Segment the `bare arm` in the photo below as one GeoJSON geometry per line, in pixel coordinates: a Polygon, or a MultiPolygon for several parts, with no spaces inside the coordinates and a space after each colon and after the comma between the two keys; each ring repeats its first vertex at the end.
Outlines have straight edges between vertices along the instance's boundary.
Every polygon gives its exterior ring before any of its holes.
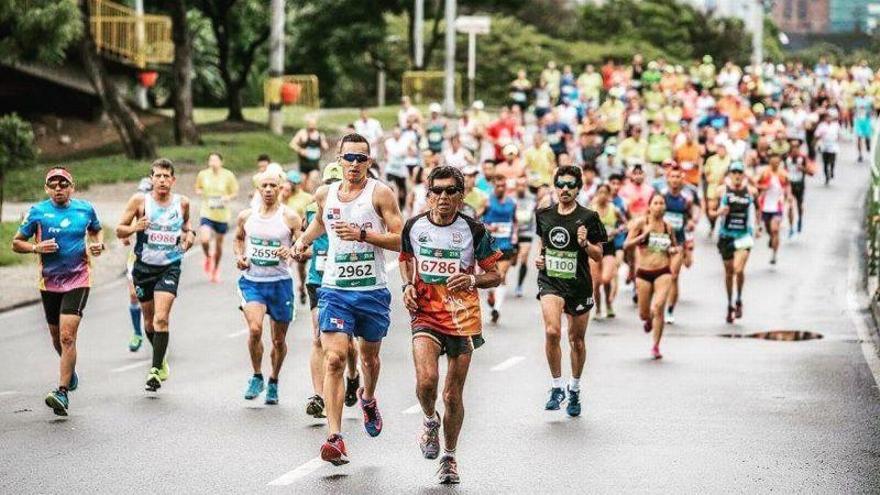
{"type": "Polygon", "coordinates": [[[302,129],[296,133],[291,140],[288,146],[298,154],[304,154],[305,150],[300,146],[300,137],[304,131],[302,129]]]}
{"type": "Polygon", "coordinates": [[[395,251],[399,252],[401,248],[401,233],[403,226],[403,221],[396,197],[392,190],[387,186],[380,184],[375,188],[374,205],[385,223],[386,229],[386,233],[381,233],[374,231],[366,231],[365,242],[387,250],[395,251]]]}
{"type": "Polygon", "coordinates": [[[236,230],[233,239],[233,252],[236,259],[236,265],[241,270],[247,269],[249,263],[245,256],[245,234],[244,225],[251,212],[251,209],[244,209],[238,216],[236,220],[236,230]]]}
{"type": "Polygon", "coordinates": [[[644,241],[646,234],[642,232],[645,220],[641,218],[636,220],[632,226],[629,230],[627,237],[624,243],[624,249],[629,249],[644,241]]]}
{"type": "Polygon", "coordinates": [[[31,243],[24,235],[17,231],[13,238],[12,245],[12,250],[17,253],[23,254],[38,253],[38,254],[55,252],[58,250],[58,246],[54,239],[45,240],[37,243],[31,243]]]}
{"type": "Polygon", "coordinates": [[[141,216],[140,211],[144,203],[144,195],[140,193],[134,195],[129,199],[118,225],[116,227],[115,231],[117,238],[124,239],[129,237],[137,232],[142,232],[148,227],[149,223],[145,217],[141,216]],[[137,222],[133,222],[137,219],[137,222]]]}
{"type": "Polygon", "coordinates": [[[311,222],[310,221],[305,230],[298,240],[296,244],[299,248],[295,249],[295,253],[300,254],[316,239],[326,232],[326,228],[323,217],[323,207],[327,196],[328,186],[321,186],[315,193],[314,199],[316,203],[317,209],[316,213],[311,222]]]}
{"type": "Polygon", "coordinates": [[[182,234],[182,238],[181,247],[184,252],[188,251],[195,239],[195,232],[191,229],[190,212],[190,201],[187,197],[183,196],[181,198],[181,208],[183,212],[183,223],[181,228],[182,234]]]}

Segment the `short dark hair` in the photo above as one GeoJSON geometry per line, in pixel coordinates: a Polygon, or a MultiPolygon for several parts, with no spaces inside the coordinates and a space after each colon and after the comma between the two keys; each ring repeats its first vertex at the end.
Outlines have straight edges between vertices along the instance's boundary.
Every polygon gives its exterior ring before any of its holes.
{"type": "Polygon", "coordinates": [[[212,158],[210,157],[212,156],[216,156],[222,161],[223,161],[223,157],[222,154],[216,151],[213,151],[208,154],[208,159],[212,158]]]}
{"type": "Polygon", "coordinates": [[[611,181],[616,180],[621,181],[621,182],[625,180],[625,178],[624,174],[620,173],[613,173],[608,177],[608,181],[611,181]]]}
{"type": "Polygon", "coordinates": [[[459,191],[464,191],[464,177],[461,171],[457,168],[450,166],[440,166],[432,169],[428,177],[428,186],[429,188],[433,187],[435,180],[453,178],[455,181],[455,185],[459,191]]]}
{"type": "Polygon", "coordinates": [[[155,169],[161,169],[170,171],[172,177],[174,176],[175,170],[173,162],[169,159],[165,158],[158,158],[152,162],[150,167],[152,176],[155,169]]]}
{"type": "Polygon", "coordinates": [[[582,176],[581,170],[577,167],[572,165],[567,165],[558,167],[554,173],[553,178],[554,184],[558,178],[562,176],[571,176],[575,178],[577,182],[578,190],[583,185],[582,176]]]}
{"type": "Polygon", "coordinates": [[[258,162],[263,161],[271,162],[271,159],[269,155],[267,154],[260,154],[257,159],[258,162]]]}
{"type": "Polygon", "coordinates": [[[339,151],[341,152],[343,146],[347,143],[364,143],[367,147],[367,154],[370,155],[370,145],[367,139],[363,136],[357,133],[349,133],[342,137],[339,144],[339,151]]]}

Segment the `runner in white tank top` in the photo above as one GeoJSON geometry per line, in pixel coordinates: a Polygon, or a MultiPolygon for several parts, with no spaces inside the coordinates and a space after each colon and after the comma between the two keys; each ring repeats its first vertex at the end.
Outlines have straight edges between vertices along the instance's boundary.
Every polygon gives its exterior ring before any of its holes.
{"type": "Polygon", "coordinates": [[[390,294],[386,287],[384,250],[400,251],[402,221],[396,194],[386,185],[366,177],[372,162],[369,145],[365,137],[350,133],[341,139],[338,159],[343,168],[343,182],[322,187],[316,191],[317,214],[293,248],[296,257],[301,258],[313,241],[326,232],[329,242],[322,287],[318,289],[319,326],[325,366],[324,387],[325,412],[328,419],[329,437],[321,448],[321,458],[335,465],[348,463],[347,453],[341,433],[341,421],[345,388],[343,376],[350,338],[359,337],[361,371],[364,378],[364,386],[358,394],[364,414],[364,426],[369,435],[375,437],[382,432],[382,419],[374,395],[380,367],[379,349],[390,324],[390,294]]]}

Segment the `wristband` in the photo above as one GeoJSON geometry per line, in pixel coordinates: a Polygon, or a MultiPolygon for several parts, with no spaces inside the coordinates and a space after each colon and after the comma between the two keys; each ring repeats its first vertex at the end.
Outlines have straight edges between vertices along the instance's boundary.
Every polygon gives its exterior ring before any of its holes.
{"type": "Polygon", "coordinates": [[[37,245],[35,244],[31,244],[32,248],[32,253],[36,254],[37,252],[37,245]]]}
{"type": "Polygon", "coordinates": [[[401,289],[403,293],[404,292],[408,287],[413,285],[413,283],[412,282],[408,282],[404,284],[403,284],[401,289]]]}
{"type": "Polygon", "coordinates": [[[365,229],[361,227],[360,231],[359,240],[360,242],[364,242],[366,238],[367,233],[365,229]]]}
{"type": "Polygon", "coordinates": [[[470,287],[468,288],[472,289],[475,288],[476,284],[476,278],[474,274],[470,274],[470,282],[471,280],[470,287]]]}

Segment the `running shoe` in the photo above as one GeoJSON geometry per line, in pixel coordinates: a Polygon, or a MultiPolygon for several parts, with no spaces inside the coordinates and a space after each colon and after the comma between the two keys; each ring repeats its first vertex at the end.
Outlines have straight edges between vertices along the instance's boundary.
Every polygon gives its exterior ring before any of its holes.
{"type": "Polygon", "coordinates": [[[735,315],[735,308],[731,306],[729,306],[727,312],[726,321],[729,325],[730,324],[734,323],[735,315]]]}
{"type": "Polygon", "coordinates": [[[795,232],[794,228],[790,227],[789,230],[788,235],[788,239],[790,240],[794,237],[795,233],[795,232]]]}
{"type": "Polygon", "coordinates": [[[612,306],[608,305],[606,312],[606,317],[608,318],[612,318],[612,319],[616,317],[616,315],[612,306]]]}
{"type": "Polygon", "coordinates": [[[252,400],[258,396],[265,389],[265,384],[263,378],[255,376],[252,376],[248,383],[248,387],[243,397],[247,400],[252,400]]]}
{"type": "Polygon", "coordinates": [[[662,355],[660,352],[659,347],[660,346],[656,345],[652,347],[651,354],[653,359],[657,360],[662,359],[662,355]]]}
{"type": "Polygon", "coordinates": [[[70,379],[68,387],[68,391],[75,391],[78,387],[79,379],[78,381],[78,376],[75,370],[74,370],[70,379]]]}
{"type": "Polygon", "coordinates": [[[362,398],[363,388],[359,388],[357,393],[363,413],[365,431],[372,437],[376,437],[381,433],[383,425],[382,417],[377,405],[377,402],[375,398],[368,401],[362,398]]]}
{"type": "Polygon", "coordinates": [[[66,393],[64,393],[58,390],[55,390],[48,394],[45,399],[46,405],[53,410],[54,414],[58,416],[67,416],[68,414],[67,410],[69,405],[69,401],[66,393]]]}
{"type": "Polygon", "coordinates": [[[325,404],[321,396],[315,395],[310,397],[307,403],[306,412],[307,414],[316,418],[325,418],[324,411],[325,404]]]}
{"type": "Polygon", "coordinates": [[[439,454],[440,448],[439,431],[441,424],[439,415],[435,411],[435,418],[429,421],[423,421],[423,428],[419,440],[419,445],[422,453],[425,459],[436,459],[439,454]]]}
{"type": "Polygon", "coordinates": [[[160,370],[154,367],[155,368],[151,368],[150,372],[148,375],[145,387],[145,390],[151,392],[156,392],[161,386],[161,380],[159,376],[160,370]]]}
{"type": "Polygon", "coordinates": [[[159,369],[159,376],[160,380],[164,382],[168,379],[170,372],[170,368],[168,364],[167,358],[166,357],[163,361],[162,368],[159,369]]]}
{"type": "Polygon", "coordinates": [[[453,456],[445,455],[440,459],[440,466],[437,473],[439,482],[441,484],[456,484],[460,483],[460,478],[457,469],[457,461],[453,456]]]}
{"type": "Polygon", "coordinates": [[[346,390],[345,394],[344,403],[346,407],[353,407],[357,402],[357,392],[360,386],[359,374],[356,378],[346,378],[346,390]]]}
{"type": "Polygon", "coordinates": [[[581,413],[581,403],[579,398],[580,390],[576,391],[571,390],[571,388],[568,388],[568,397],[567,414],[571,417],[578,417],[581,413]]]}
{"type": "Polygon", "coordinates": [[[565,400],[565,391],[561,388],[552,388],[550,392],[550,397],[545,406],[545,410],[559,410],[563,401],[565,400]]]}
{"type": "Polygon", "coordinates": [[[320,454],[322,460],[329,462],[335,466],[345,465],[349,462],[344,442],[342,438],[339,434],[332,434],[321,447],[320,454]]]}
{"type": "Polygon", "coordinates": [[[675,318],[673,313],[668,309],[667,309],[665,313],[665,315],[664,320],[666,324],[670,324],[670,325],[675,323],[675,318]]]}
{"type": "Polygon", "coordinates": [[[305,305],[306,303],[306,295],[305,291],[300,291],[299,294],[299,300],[301,305],[305,305]]]}
{"type": "Polygon", "coordinates": [[[777,261],[775,253],[771,258],[770,260],[770,264],[772,265],[776,265],[777,261]]]}
{"type": "Polygon", "coordinates": [[[523,290],[521,286],[517,286],[515,289],[515,297],[519,298],[523,297],[523,290]]]}
{"type": "Polygon", "coordinates": [[[493,308],[491,312],[491,322],[496,325],[500,317],[500,312],[497,310],[493,308]]]}
{"type": "Polygon", "coordinates": [[[210,282],[215,284],[219,284],[221,281],[219,271],[220,271],[219,267],[214,267],[214,268],[211,273],[210,278],[210,282]]]}
{"type": "Polygon", "coordinates": [[[269,382],[267,386],[265,400],[266,405],[274,405],[278,404],[278,384],[276,383],[269,382]]]}
{"type": "Polygon", "coordinates": [[[128,344],[129,350],[132,352],[137,352],[142,345],[143,341],[143,337],[136,334],[132,334],[128,344]]]}
{"type": "Polygon", "coordinates": [[[650,333],[652,330],[652,319],[648,318],[650,319],[644,321],[643,324],[643,328],[645,333],[650,333]]]}
{"type": "Polygon", "coordinates": [[[743,312],[743,308],[742,301],[737,301],[735,307],[735,317],[738,319],[742,318],[743,312]]]}

